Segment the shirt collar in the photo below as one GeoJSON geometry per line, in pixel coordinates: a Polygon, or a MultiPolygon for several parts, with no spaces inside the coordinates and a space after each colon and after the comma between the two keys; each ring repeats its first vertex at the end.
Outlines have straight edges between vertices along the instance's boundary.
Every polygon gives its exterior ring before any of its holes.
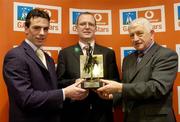
{"type": "Polygon", "coordinates": [[[25,38],[25,42],[35,51],[38,49],[30,40],[26,39],[25,38]]]}
{"type": "Polygon", "coordinates": [[[154,43],[154,41],[153,41],[148,48],[143,51],[144,54],[146,54],[153,45],[154,43]]]}
{"type": "MultiPolygon", "coordinates": [[[[79,44],[82,50],[85,46],[87,46],[87,45],[83,43],[80,41],[79,40],[79,44]]],[[[94,50],[95,41],[92,41],[90,44],[90,45],[94,50]]]]}
{"type": "Polygon", "coordinates": [[[154,40],[150,45],[149,47],[144,50],[140,51],[141,50],[137,50],[137,53],[141,53],[146,54],[153,45],[154,44],[154,40]]]}

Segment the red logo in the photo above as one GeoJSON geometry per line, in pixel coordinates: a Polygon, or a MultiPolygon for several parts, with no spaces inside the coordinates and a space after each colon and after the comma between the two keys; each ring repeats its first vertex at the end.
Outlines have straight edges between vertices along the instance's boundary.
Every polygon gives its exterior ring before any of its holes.
{"type": "Polygon", "coordinates": [[[148,10],[138,11],[138,17],[143,17],[147,19],[152,23],[161,22],[161,10],[159,9],[156,9],[152,10],[148,10]]]}
{"type": "Polygon", "coordinates": [[[52,9],[48,9],[50,8],[46,9],[48,8],[39,8],[47,12],[49,15],[51,19],[50,22],[53,23],[58,23],[58,10],[52,9]]]}
{"type": "Polygon", "coordinates": [[[108,14],[106,13],[93,13],[95,20],[96,18],[97,25],[108,25],[108,14]]]}

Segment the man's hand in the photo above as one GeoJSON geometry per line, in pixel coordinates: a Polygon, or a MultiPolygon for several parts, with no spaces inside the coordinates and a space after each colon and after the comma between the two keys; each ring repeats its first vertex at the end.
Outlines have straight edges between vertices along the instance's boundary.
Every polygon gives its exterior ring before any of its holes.
{"type": "Polygon", "coordinates": [[[64,89],[65,97],[67,98],[71,98],[73,100],[80,100],[84,99],[88,96],[89,92],[90,91],[81,88],[80,85],[84,80],[82,79],[80,80],[75,80],[77,81],[73,84],[65,88],[64,89]]]}
{"type": "Polygon", "coordinates": [[[104,86],[99,88],[98,90],[97,88],[97,92],[100,92],[102,94],[110,94],[115,93],[122,92],[123,86],[123,84],[121,83],[115,82],[117,81],[107,80],[101,79],[100,81],[104,83],[105,85],[104,86]]]}

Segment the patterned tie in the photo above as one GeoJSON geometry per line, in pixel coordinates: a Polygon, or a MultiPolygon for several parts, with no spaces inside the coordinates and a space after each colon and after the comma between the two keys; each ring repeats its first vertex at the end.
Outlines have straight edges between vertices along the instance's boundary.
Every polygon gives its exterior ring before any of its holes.
{"type": "Polygon", "coordinates": [[[83,48],[84,52],[87,52],[85,54],[88,56],[92,55],[93,49],[91,45],[90,44],[89,42],[88,45],[84,46],[83,48]]]}
{"type": "Polygon", "coordinates": [[[44,54],[42,50],[41,49],[37,49],[36,52],[36,54],[39,58],[46,68],[47,68],[46,59],[44,54]]]}
{"type": "Polygon", "coordinates": [[[89,56],[89,45],[88,47],[87,45],[83,47],[84,52],[84,56],[85,55],[89,56]]]}
{"type": "Polygon", "coordinates": [[[145,54],[141,51],[138,51],[137,55],[138,59],[137,57],[137,63],[139,63],[142,59],[144,55],[145,54]]]}

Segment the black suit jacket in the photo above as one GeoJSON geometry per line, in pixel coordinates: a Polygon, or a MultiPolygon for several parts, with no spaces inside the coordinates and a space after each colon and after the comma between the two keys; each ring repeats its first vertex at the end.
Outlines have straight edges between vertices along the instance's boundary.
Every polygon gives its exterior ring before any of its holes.
{"type": "Polygon", "coordinates": [[[7,53],[4,60],[3,70],[3,74],[5,82],[7,86],[9,97],[10,104],[9,119],[10,122],[59,122],[60,120],[59,109],[62,108],[63,100],[62,90],[57,90],[57,78],[56,76],[54,62],[52,58],[51,58],[46,54],[45,53],[47,63],[48,71],[45,67],[40,60],[36,55],[33,49],[25,42],[24,41],[21,45],[16,48],[14,48],[7,53]]]}
{"type": "Polygon", "coordinates": [[[123,75],[123,79],[122,81],[124,85],[123,86],[122,96],[119,94],[120,97],[115,97],[116,101],[122,98],[125,118],[125,122],[175,122],[175,118],[173,113],[172,100],[172,94],[174,79],[175,81],[178,65],[178,58],[177,54],[173,51],[167,48],[162,47],[155,43],[143,57],[140,63],[137,63],[137,56],[136,52],[126,57],[123,62],[123,67],[122,71],[123,75]]]}
{"type": "MultiPolygon", "coordinates": [[[[104,100],[100,98],[97,94],[92,91],[91,90],[89,96],[85,99],[80,101],[66,100],[65,102],[63,114],[63,118],[64,122],[76,121],[79,122],[86,122],[90,121],[97,122],[111,122],[113,121],[112,110],[112,101],[110,100],[104,100]]],[[[79,45],[79,44],[66,48],[61,51],[60,52],[58,60],[57,74],[58,80],[59,88],[65,87],[74,83],[76,79],[80,78],[80,55],[84,55],[83,54],[79,45]]],[[[114,51],[108,48],[95,44],[94,50],[94,54],[102,54],[103,56],[104,77],[104,79],[109,79],[119,81],[119,76],[117,67],[116,62],[114,51]]]]}

